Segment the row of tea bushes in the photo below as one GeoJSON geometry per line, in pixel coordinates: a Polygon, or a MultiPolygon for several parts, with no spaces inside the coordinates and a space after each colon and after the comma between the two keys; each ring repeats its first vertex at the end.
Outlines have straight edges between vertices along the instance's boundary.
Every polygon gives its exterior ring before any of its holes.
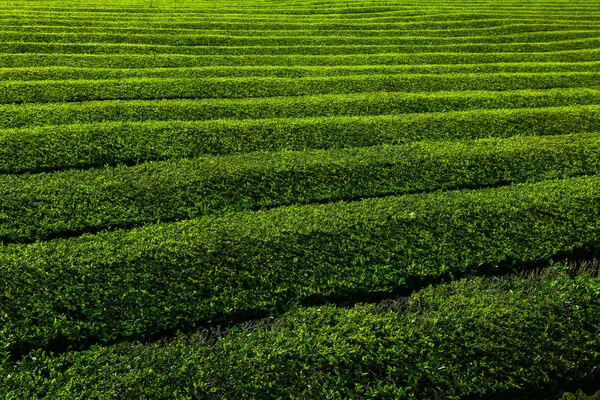
{"type": "Polygon", "coordinates": [[[557,107],[526,109],[475,110],[455,112],[346,117],[191,121],[116,122],[35,127],[0,131],[0,173],[36,172],[72,168],[86,168],[120,164],[133,165],[144,161],[266,151],[328,149],[402,144],[425,140],[469,140],[481,138],[505,138],[515,136],[544,136],[600,131],[600,105],[557,107]]]}
{"type": "Polygon", "coordinates": [[[400,287],[414,288],[433,280],[461,275],[482,267],[492,269],[497,265],[526,263],[581,249],[595,249],[600,239],[600,177],[593,176],[489,189],[451,191],[320,205],[281,207],[265,211],[235,213],[169,224],[149,225],[141,228],[24,245],[11,245],[0,248],[0,279],[3,283],[0,300],[4,307],[0,315],[0,349],[14,356],[36,349],[65,350],[93,343],[110,343],[117,340],[150,339],[168,332],[197,330],[205,322],[274,311],[309,299],[344,298],[353,299],[365,294],[390,291],[400,287]]]}
{"type": "Polygon", "coordinates": [[[296,204],[305,204],[433,191],[443,189],[476,188],[600,173],[600,133],[444,142],[419,142],[407,145],[293,152],[265,153],[144,163],[139,166],[68,171],[46,174],[0,176],[0,196],[3,202],[0,224],[0,242],[24,242],[117,227],[129,227],[152,223],[189,219],[216,212],[249,210],[296,204]]]}
{"type": "Polygon", "coordinates": [[[185,78],[189,79],[210,78],[270,77],[289,78],[312,77],[337,77],[359,75],[399,75],[414,74],[499,73],[526,73],[593,72],[598,71],[600,63],[596,61],[574,63],[552,62],[543,63],[533,62],[511,63],[467,64],[381,65],[329,66],[223,66],[201,67],[165,68],[135,68],[131,69],[52,67],[8,68],[0,69],[0,78],[4,81],[65,80],[102,80],[136,78],[185,78]]]}
{"type": "Polygon", "coordinates": [[[503,52],[491,53],[481,53],[427,52],[403,54],[399,53],[320,55],[283,55],[279,54],[267,55],[197,55],[157,54],[81,54],[23,53],[0,53],[0,65],[7,67],[46,67],[59,66],[83,68],[162,68],[185,67],[218,66],[336,66],[385,65],[464,64],[480,64],[510,62],[583,62],[600,60],[600,48],[565,51],[551,51],[520,53],[503,52]]]}
{"type": "Polygon", "coordinates": [[[93,101],[80,103],[14,104],[0,105],[0,128],[11,128],[48,125],[83,124],[99,122],[154,121],[177,120],[245,119],[288,118],[337,116],[360,116],[394,114],[460,111],[480,109],[505,109],[553,107],[600,104],[600,90],[584,88],[500,91],[448,91],[419,93],[391,92],[365,92],[361,93],[238,99],[193,99],[93,101]]]}
{"type": "Polygon", "coordinates": [[[0,103],[34,103],[129,99],[149,100],[153,99],[254,98],[281,96],[297,96],[323,94],[344,94],[381,91],[396,92],[424,92],[447,91],[490,90],[502,91],[506,90],[596,87],[600,77],[600,72],[565,72],[563,73],[509,73],[487,74],[418,74],[396,75],[371,75],[328,77],[288,78],[232,78],[178,79],[145,78],[114,80],[50,81],[14,81],[0,82],[0,103]]]}
{"type": "MultiPolygon", "coordinates": [[[[97,397],[190,399],[251,398],[396,398],[513,398],[556,397],[562,390],[598,376],[597,366],[600,361],[600,283],[598,278],[570,278],[560,275],[540,279],[522,278],[499,280],[474,279],[423,290],[408,298],[377,305],[357,305],[348,309],[329,306],[295,309],[272,323],[261,322],[230,330],[217,340],[205,332],[147,345],[127,343],[56,355],[41,351],[33,352],[16,366],[0,366],[0,391],[10,398],[93,398],[97,397]]],[[[589,399],[579,393],[562,399],[589,399]]]]}

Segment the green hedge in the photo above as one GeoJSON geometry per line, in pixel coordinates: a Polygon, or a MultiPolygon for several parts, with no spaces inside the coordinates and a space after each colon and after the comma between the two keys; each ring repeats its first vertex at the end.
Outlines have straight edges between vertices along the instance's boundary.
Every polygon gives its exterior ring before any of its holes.
{"type": "MultiPolygon", "coordinates": [[[[578,23],[574,25],[569,22],[555,22],[515,23],[508,25],[500,25],[484,28],[420,29],[392,29],[388,30],[374,29],[313,29],[309,26],[299,29],[287,30],[283,29],[275,31],[271,30],[229,29],[225,31],[231,36],[258,37],[271,37],[276,31],[278,36],[304,36],[311,37],[340,36],[361,38],[372,37],[454,37],[479,36],[483,34],[502,35],[511,35],[552,33],[559,34],[573,31],[578,32],[596,32],[599,26],[592,23],[584,24],[578,23]]],[[[100,25],[97,20],[87,20],[85,24],[69,25],[74,21],[67,19],[54,17],[50,18],[36,14],[35,22],[25,17],[14,18],[0,15],[0,22],[2,22],[3,31],[51,33],[89,33],[142,34],[155,33],[159,35],[220,35],[225,32],[211,29],[195,29],[171,27],[166,24],[141,24],[134,20],[129,20],[127,25],[109,22],[100,25]]]]}
{"type": "Polygon", "coordinates": [[[259,18],[248,15],[241,15],[236,18],[220,16],[211,20],[204,15],[199,15],[194,18],[177,18],[165,19],[164,15],[153,18],[130,16],[121,17],[121,12],[104,16],[97,12],[87,16],[82,15],[80,9],[73,13],[43,15],[37,12],[27,15],[11,15],[2,19],[5,24],[31,25],[43,23],[60,24],[64,26],[83,26],[94,27],[117,26],[171,28],[177,28],[203,30],[258,30],[262,29],[271,30],[303,30],[309,28],[319,30],[424,30],[481,29],[499,27],[517,23],[526,24],[548,24],[552,22],[559,24],[569,23],[574,28],[580,26],[592,26],[597,28],[594,18],[564,15],[557,18],[550,15],[510,15],[506,16],[498,15],[487,15],[485,19],[412,21],[398,18],[357,20],[352,18],[342,19],[335,19],[330,16],[321,16],[312,19],[307,15],[300,16],[296,15],[276,18],[259,18]],[[307,17],[305,21],[298,19],[307,17]]]}
{"type": "Polygon", "coordinates": [[[89,13],[81,9],[66,11],[46,10],[7,12],[3,11],[0,16],[5,24],[32,25],[39,23],[60,23],[66,26],[83,26],[100,27],[121,25],[180,28],[184,25],[191,25],[199,29],[203,29],[210,26],[217,30],[219,25],[234,30],[263,22],[267,28],[284,30],[298,28],[299,25],[326,25],[357,30],[356,26],[385,26],[385,30],[402,29],[456,29],[462,27],[468,29],[478,28],[483,29],[517,23],[533,25],[555,23],[560,25],[570,23],[572,27],[593,25],[598,15],[597,9],[566,10],[563,6],[553,10],[500,10],[497,5],[491,9],[470,10],[457,13],[457,9],[441,12],[440,4],[430,8],[416,7],[412,12],[406,9],[402,12],[374,12],[370,10],[368,15],[358,15],[348,8],[342,13],[306,12],[306,8],[292,16],[278,12],[264,13],[265,6],[251,10],[245,9],[250,13],[241,13],[212,9],[206,6],[190,11],[194,14],[167,11],[160,15],[153,15],[141,10],[134,14],[122,9],[100,12],[96,9],[89,13]],[[274,24],[279,28],[271,28],[274,24]],[[170,14],[168,19],[165,14],[170,14]]]}
{"type": "Polygon", "coordinates": [[[567,62],[600,61],[600,49],[568,51],[523,53],[475,53],[477,54],[447,52],[443,53],[382,54],[328,55],[245,55],[241,56],[223,55],[200,56],[157,54],[148,55],[138,54],[11,54],[0,53],[0,64],[5,67],[64,66],[87,68],[127,68],[225,66],[298,65],[313,65],[318,66],[345,65],[448,64],[514,62],[567,62]]]}
{"type": "Polygon", "coordinates": [[[189,121],[220,119],[248,119],[378,115],[393,114],[441,112],[481,109],[509,109],[551,107],[600,104],[600,90],[583,88],[504,91],[474,91],[410,93],[398,92],[374,92],[307,96],[242,99],[196,99],[101,101],[78,103],[21,104],[0,105],[0,128],[16,128],[49,125],[83,124],[114,121],[164,121],[168,120],[189,121]]]}
{"type": "MultiPolygon", "coordinates": [[[[195,18],[179,18],[165,19],[165,15],[150,19],[133,16],[120,17],[123,13],[110,14],[104,17],[97,12],[87,16],[82,16],[80,8],[76,13],[58,15],[54,12],[48,17],[35,12],[29,15],[16,15],[4,19],[6,24],[32,25],[38,23],[59,23],[65,26],[78,26],[101,27],[108,26],[163,27],[205,30],[301,30],[311,28],[317,30],[441,30],[505,27],[511,24],[548,24],[552,22],[559,24],[569,23],[574,28],[580,26],[591,26],[597,28],[592,10],[585,11],[580,15],[567,15],[563,9],[559,16],[548,15],[548,13],[531,15],[521,12],[516,15],[499,15],[496,9],[493,14],[481,15],[477,18],[455,19],[450,15],[448,21],[437,15],[434,20],[409,20],[399,17],[356,20],[351,18],[336,19],[329,15],[311,19],[309,15],[297,15],[274,18],[253,17],[248,15],[241,15],[236,18],[229,16],[210,19],[201,14],[195,18]]],[[[415,12],[423,13],[421,9],[415,12]]]]}
{"type": "Polygon", "coordinates": [[[432,191],[440,189],[473,188],[572,176],[600,174],[600,133],[561,136],[481,140],[472,142],[449,142],[417,143],[410,145],[321,151],[269,153],[152,163],[146,163],[139,166],[18,176],[10,175],[0,176],[0,196],[3,200],[3,213],[0,219],[0,242],[19,242],[50,238],[62,234],[193,218],[216,212],[249,210],[277,206],[432,191]]]}
{"type": "Polygon", "coordinates": [[[263,322],[231,330],[215,344],[205,332],[149,345],[124,343],[54,356],[37,351],[15,366],[0,367],[0,390],[9,398],[164,398],[177,399],[266,398],[316,399],[371,398],[387,399],[532,398],[557,396],[561,389],[598,375],[597,366],[600,361],[600,283],[598,278],[576,278],[554,277],[543,280],[518,279],[490,281],[477,278],[419,292],[409,298],[377,305],[358,305],[348,309],[329,306],[295,309],[273,323],[263,322]]]}
{"type": "MultiPolygon", "coordinates": [[[[158,0],[152,4],[140,4],[135,1],[120,1],[116,3],[101,4],[91,1],[81,1],[76,8],[57,0],[51,0],[43,2],[31,3],[23,2],[16,5],[10,2],[7,3],[11,12],[41,11],[70,12],[76,11],[85,12],[99,11],[109,12],[142,13],[152,16],[168,11],[185,14],[193,12],[236,14],[284,14],[288,12],[292,14],[298,13],[302,15],[313,14],[341,14],[351,16],[361,10],[373,12],[413,10],[417,9],[434,11],[440,7],[447,10],[455,10],[463,13],[472,14],[474,10],[513,10],[517,12],[525,10],[550,12],[557,9],[575,13],[584,10],[593,10],[593,6],[585,3],[578,3],[538,1],[529,2],[525,9],[521,0],[514,0],[503,2],[501,6],[490,0],[474,3],[448,3],[437,1],[423,5],[419,3],[407,3],[403,8],[394,7],[384,3],[375,2],[365,3],[359,0],[345,1],[337,0],[320,4],[317,8],[311,3],[298,3],[297,1],[289,0],[274,4],[272,8],[264,8],[264,4],[272,4],[263,0],[251,1],[237,0],[230,3],[216,3],[206,0],[198,1],[184,0],[178,3],[173,3],[167,0],[158,0]],[[227,8],[231,3],[241,8],[227,8]]],[[[447,14],[443,14],[441,18],[448,18],[447,14]]]]}
{"type": "Polygon", "coordinates": [[[447,140],[521,136],[551,135],[600,131],[600,106],[568,107],[504,110],[479,110],[422,114],[292,119],[235,120],[150,122],[146,123],[126,122],[40,127],[0,131],[0,172],[7,173],[113,165],[121,163],[134,164],[142,161],[261,151],[326,149],[408,143],[421,140],[447,140]]]}
{"type": "Polygon", "coordinates": [[[20,68],[10,68],[0,69],[0,78],[5,81],[58,80],[101,80],[139,78],[219,78],[266,77],[294,78],[307,77],[323,77],[327,76],[336,77],[358,75],[434,74],[473,73],[538,73],[561,72],[596,72],[600,67],[600,62],[590,62],[566,63],[495,63],[489,64],[441,64],[419,65],[374,65],[340,66],[245,66],[238,67],[232,66],[195,67],[179,68],[148,68],[120,69],[98,68],[44,67],[20,68]]]}
{"type": "Polygon", "coordinates": [[[469,90],[504,90],[596,87],[600,79],[600,72],[567,72],[561,73],[442,74],[438,75],[427,74],[419,75],[379,75],[332,77],[286,78],[261,78],[257,77],[239,78],[174,79],[146,78],[115,80],[0,82],[0,103],[45,102],[67,102],[93,100],[136,99],[226,98],[240,98],[329,94],[340,94],[381,91],[394,92],[462,91],[469,90]]]}
{"type": "Polygon", "coordinates": [[[0,250],[0,279],[3,283],[0,299],[4,309],[0,316],[0,350],[15,355],[38,348],[55,349],[77,348],[90,343],[108,343],[121,339],[146,339],[179,329],[187,331],[196,329],[207,321],[228,319],[235,315],[252,316],[256,312],[272,312],[303,300],[333,297],[352,299],[365,293],[386,292],[400,286],[413,288],[433,279],[463,274],[481,266],[532,261],[580,248],[597,249],[600,242],[600,177],[585,177],[492,189],[468,190],[396,197],[314,206],[291,206],[265,211],[237,213],[182,222],[31,244],[3,246],[0,250]]]}
{"type": "Polygon", "coordinates": [[[569,41],[577,39],[592,39],[600,37],[600,30],[587,30],[563,32],[556,32],[548,31],[528,33],[513,33],[505,35],[487,35],[444,37],[431,36],[427,37],[412,36],[400,37],[395,36],[385,37],[358,37],[338,35],[321,37],[317,36],[300,36],[296,34],[285,36],[279,33],[274,33],[268,37],[253,37],[246,34],[238,36],[220,34],[171,34],[165,35],[158,32],[142,34],[130,34],[108,33],[100,31],[82,33],[62,32],[46,33],[12,30],[14,31],[0,31],[0,42],[64,43],[66,44],[83,43],[102,44],[106,43],[121,44],[140,44],[182,46],[320,46],[365,45],[381,46],[394,45],[411,45],[420,46],[456,44],[504,44],[514,42],[529,43],[533,45],[557,41],[569,41]]]}
{"type": "Polygon", "coordinates": [[[437,1],[425,4],[409,3],[400,8],[396,5],[372,3],[366,4],[359,1],[322,3],[316,7],[311,3],[301,3],[290,1],[280,3],[236,1],[225,3],[215,3],[207,1],[185,1],[174,3],[163,0],[158,0],[151,4],[141,4],[135,1],[114,3],[109,7],[93,2],[81,3],[75,8],[64,3],[50,1],[33,5],[24,3],[8,3],[7,14],[25,14],[33,12],[40,14],[47,12],[56,13],[97,15],[98,11],[126,16],[144,15],[149,18],[159,17],[168,12],[197,19],[198,14],[249,17],[277,15],[320,16],[337,16],[345,18],[368,18],[372,15],[402,15],[414,19],[438,20],[469,19],[480,17],[483,12],[485,16],[512,15],[520,16],[527,15],[539,15],[548,17],[562,11],[559,15],[576,16],[584,19],[597,13],[592,3],[574,3],[539,1],[527,3],[526,8],[521,1],[504,2],[500,5],[491,1],[475,3],[471,2],[452,4],[437,1]],[[414,13],[421,10],[421,14],[414,13]],[[440,14],[440,10],[446,11],[440,14]]]}
{"type": "Polygon", "coordinates": [[[396,6],[388,7],[352,7],[347,3],[342,6],[325,9],[322,5],[318,8],[302,7],[275,7],[268,9],[264,4],[247,7],[247,3],[231,2],[226,4],[231,8],[216,7],[205,3],[198,7],[173,9],[168,7],[159,11],[156,7],[132,8],[117,7],[113,8],[94,7],[85,9],[81,7],[59,9],[55,7],[30,9],[4,10],[1,14],[7,18],[22,17],[26,22],[35,15],[46,20],[54,16],[60,20],[71,17],[83,21],[102,21],[106,23],[121,21],[154,22],[158,21],[173,22],[207,22],[222,21],[226,22],[257,21],[298,22],[298,17],[307,22],[321,22],[326,21],[352,23],[396,22],[400,25],[408,25],[416,23],[455,23],[462,22],[495,23],[499,21],[524,20],[534,24],[537,20],[582,23],[592,23],[599,12],[592,7],[568,7],[545,4],[545,8],[533,7],[508,9],[496,4],[478,5],[471,3],[466,9],[464,4],[457,7],[449,7],[448,4],[433,3],[400,9],[396,6]],[[171,19],[164,19],[166,13],[170,13],[171,19]],[[206,19],[209,15],[214,19],[206,19]]]}
{"type": "Polygon", "coordinates": [[[166,54],[211,55],[316,55],[361,54],[442,52],[461,53],[483,53],[510,52],[514,53],[541,52],[587,49],[595,49],[600,46],[600,38],[588,38],[542,43],[467,44],[423,45],[330,45],[248,46],[177,46],[97,43],[99,44],[81,43],[66,44],[62,43],[12,42],[0,42],[0,53],[46,53],[67,54],[71,53],[86,54],[166,54]]]}

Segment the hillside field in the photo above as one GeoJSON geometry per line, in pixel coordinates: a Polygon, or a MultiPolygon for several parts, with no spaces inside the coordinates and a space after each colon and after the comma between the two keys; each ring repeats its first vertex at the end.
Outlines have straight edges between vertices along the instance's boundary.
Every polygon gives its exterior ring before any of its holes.
{"type": "Polygon", "coordinates": [[[0,399],[580,399],[600,389],[600,167],[600,0],[0,0],[0,399]]]}

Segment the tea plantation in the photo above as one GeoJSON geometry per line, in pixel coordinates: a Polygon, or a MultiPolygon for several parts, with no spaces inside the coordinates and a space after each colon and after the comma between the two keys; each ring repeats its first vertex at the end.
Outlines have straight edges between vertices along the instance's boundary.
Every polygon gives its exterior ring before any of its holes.
{"type": "Polygon", "coordinates": [[[117,0],[0,0],[0,399],[532,399],[585,398],[600,390],[600,228],[600,0],[117,0]]]}

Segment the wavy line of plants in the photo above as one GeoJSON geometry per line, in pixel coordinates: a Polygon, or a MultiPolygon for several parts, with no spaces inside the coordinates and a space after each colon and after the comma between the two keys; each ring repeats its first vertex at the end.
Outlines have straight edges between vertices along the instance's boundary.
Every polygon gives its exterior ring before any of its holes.
{"type": "Polygon", "coordinates": [[[477,90],[500,91],[526,89],[582,88],[596,88],[600,79],[600,72],[557,72],[555,73],[506,73],[484,74],[474,73],[436,74],[362,75],[355,76],[290,78],[258,77],[230,78],[200,78],[196,79],[176,78],[136,78],[116,80],[48,81],[16,81],[0,82],[0,104],[16,103],[76,102],[94,100],[123,100],[233,98],[259,98],[281,96],[295,96],[325,94],[347,94],[361,92],[421,92],[477,90]]]}
{"type": "Polygon", "coordinates": [[[136,68],[122,69],[100,68],[47,67],[4,68],[0,70],[0,79],[6,83],[10,81],[61,80],[101,80],[143,78],[163,78],[167,79],[180,78],[192,79],[205,78],[274,77],[283,78],[322,77],[338,77],[358,75],[395,75],[473,73],[481,74],[502,73],[540,73],[563,72],[594,72],[600,70],[600,61],[587,62],[501,63],[477,64],[384,65],[342,66],[225,66],[173,68],[136,68]]]}
{"type": "Polygon", "coordinates": [[[292,55],[334,55],[357,54],[404,53],[442,52],[465,53],[489,53],[500,52],[521,53],[595,49],[600,46],[600,38],[590,38],[559,41],[547,43],[463,44],[427,45],[337,45],[326,46],[314,45],[265,46],[177,46],[140,44],[88,43],[74,43],[70,44],[60,43],[15,42],[0,42],[0,53],[47,53],[70,54],[173,54],[196,55],[292,55]]]}
{"type": "Polygon", "coordinates": [[[491,271],[497,265],[526,265],[579,250],[596,256],[600,237],[600,179],[596,176],[557,180],[492,189],[466,190],[373,199],[350,203],[282,207],[265,211],[235,213],[170,224],[151,225],[129,231],[119,231],[32,244],[6,246],[0,249],[3,312],[0,316],[0,341],[5,357],[23,355],[34,349],[59,350],[75,349],[95,343],[112,343],[123,340],[148,340],[177,331],[191,332],[201,328],[206,322],[227,320],[231,315],[253,315],[257,312],[272,312],[310,299],[351,297],[357,293],[390,292],[399,288],[413,289],[436,280],[466,274],[484,266],[491,271]]]}
{"type": "Polygon", "coordinates": [[[584,49],[549,52],[511,53],[422,53],[400,54],[396,53],[376,54],[301,55],[211,55],[207,56],[167,54],[67,54],[38,53],[14,54],[0,53],[0,61],[4,67],[65,66],[85,68],[123,68],[232,66],[303,65],[307,66],[358,65],[383,65],[410,64],[414,65],[437,64],[444,64],[520,62],[579,62],[600,60],[600,49],[584,49]]]}
{"type": "Polygon", "coordinates": [[[403,144],[424,140],[468,140],[486,138],[506,138],[516,136],[545,136],[600,131],[599,106],[578,106],[507,110],[477,110],[454,112],[356,117],[330,117],[242,120],[138,122],[120,122],[27,128],[0,131],[0,173],[37,172],[73,168],[87,168],[119,164],[133,165],[144,161],[266,151],[324,149],[373,146],[388,144],[403,144]]]}
{"type": "MultiPolygon", "coordinates": [[[[597,388],[594,353],[598,345],[598,337],[593,327],[597,323],[598,287],[597,271],[592,275],[581,274],[571,279],[556,266],[539,274],[497,279],[476,279],[456,281],[444,286],[422,290],[409,297],[374,305],[361,304],[348,309],[332,306],[294,309],[276,320],[253,321],[224,331],[218,328],[151,344],[125,343],[58,355],[34,351],[18,364],[0,366],[0,390],[10,397],[92,397],[96,393],[118,397],[124,396],[203,397],[273,396],[276,389],[285,397],[292,393],[302,397],[320,398],[341,390],[348,397],[373,395],[432,399],[439,392],[469,398],[484,395],[490,398],[554,398],[566,389],[597,388]],[[505,346],[511,349],[522,348],[528,351],[498,351],[505,346]],[[522,367],[537,373],[522,374],[522,367]],[[495,372],[482,376],[482,370],[495,372]]],[[[578,390],[575,395],[565,394],[561,399],[589,399],[578,390]]]]}
{"type": "Polygon", "coordinates": [[[419,93],[393,92],[366,92],[343,94],[235,99],[182,99],[160,100],[114,100],[62,103],[37,103],[0,105],[0,127],[4,129],[40,126],[84,124],[107,122],[193,121],[225,119],[305,118],[310,117],[359,116],[464,111],[478,109],[525,109],[600,104],[600,89],[573,88],[538,90],[492,91],[447,91],[419,93]]]}
{"type": "Polygon", "coordinates": [[[4,199],[0,218],[0,243],[26,242],[78,235],[107,229],[126,228],[152,223],[184,220],[209,214],[270,208],[288,205],[334,202],[440,190],[489,187],[585,175],[600,174],[600,134],[580,134],[563,136],[480,140],[476,141],[419,143],[408,145],[321,151],[267,153],[150,163],[132,167],[106,168],[83,171],[68,171],[51,174],[0,176],[0,198],[4,199]]]}

